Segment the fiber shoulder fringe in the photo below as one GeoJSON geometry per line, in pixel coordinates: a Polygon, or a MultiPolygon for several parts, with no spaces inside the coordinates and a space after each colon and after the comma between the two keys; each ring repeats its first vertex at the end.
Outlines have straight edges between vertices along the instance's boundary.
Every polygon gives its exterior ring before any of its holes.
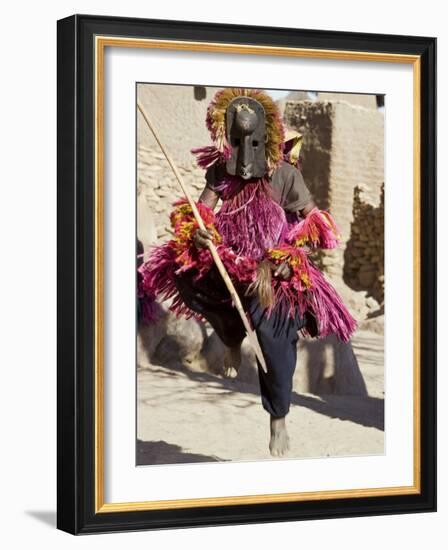
{"type": "MultiPolygon", "coordinates": [[[[157,298],[162,301],[172,301],[169,309],[177,315],[201,319],[201,317],[186,306],[179,293],[176,284],[176,276],[185,271],[194,270],[195,274],[194,280],[198,280],[206,274],[214,264],[213,259],[208,249],[197,249],[193,242],[193,237],[198,227],[190,206],[185,198],[174,204],[174,209],[170,217],[171,223],[174,233],[174,238],[164,244],[154,247],[150,253],[148,260],[139,267],[139,284],[138,293],[146,305],[142,310],[142,322],[154,322],[153,308],[149,304],[157,298]]],[[[244,285],[250,284],[255,278],[257,265],[255,261],[241,255],[236,254],[231,248],[223,245],[221,238],[215,227],[215,217],[213,211],[203,203],[199,202],[196,205],[207,229],[213,236],[213,241],[220,257],[229,275],[237,287],[242,290],[244,285]]]]}

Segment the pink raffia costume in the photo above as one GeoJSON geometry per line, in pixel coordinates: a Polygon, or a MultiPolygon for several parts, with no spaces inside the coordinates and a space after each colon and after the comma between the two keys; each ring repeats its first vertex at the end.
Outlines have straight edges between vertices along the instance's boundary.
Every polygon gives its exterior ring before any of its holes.
{"type": "MultiPolygon", "coordinates": [[[[217,213],[201,201],[197,205],[225,266],[240,295],[258,337],[268,368],[267,375],[259,368],[260,385],[263,407],[274,417],[285,416],[289,410],[292,379],[295,367],[298,331],[305,335],[323,337],[332,334],[347,343],[357,324],[344,305],[339,295],[310,258],[312,250],[318,248],[334,248],[339,243],[340,233],[330,214],[314,206],[303,219],[299,212],[313,201],[298,167],[298,160],[291,150],[291,143],[285,143],[285,131],[276,105],[266,93],[260,90],[224,89],[216,94],[208,108],[206,121],[212,140],[212,145],[193,150],[199,165],[206,170],[206,187],[218,195],[223,203],[217,213]],[[255,150],[250,152],[254,175],[246,176],[244,166],[239,168],[244,143],[255,150]],[[271,275],[272,270],[284,263],[288,264],[291,276],[285,280],[271,275]],[[250,135],[249,125],[244,131],[244,123],[251,118],[259,125],[250,135]],[[243,117],[241,139],[233,126],[239,117],[243,117]],[[259,278],[265,273],[264,297],[260,292],[259,278]],[[266,283],[269,287],[266,299],[266,283]]],[[[209,320],[224,344],[230,347],[238,345],[244,337],[245,331],[208,250],[195,248],[193,237],[198,227],[186,200],[179,200],[174,205],[170,218],[174,236],[171,240],[153,249],[148,260],[139,267],[139,296],[143,305],[143,320],[154,320],[152,305],[155,299],[171,301],[170,308],[175,314],[209,320]]]]}

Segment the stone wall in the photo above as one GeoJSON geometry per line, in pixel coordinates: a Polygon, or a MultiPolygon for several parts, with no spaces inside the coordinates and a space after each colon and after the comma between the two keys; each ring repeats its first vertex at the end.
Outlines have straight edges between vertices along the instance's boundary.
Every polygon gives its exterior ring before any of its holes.
{"type": "MultiPolygon", "coordinates": [[[[137,90],[137,96],[157,130],[164,145],[169,151],[193,197],[197,198],[205,185],[204,170],[197,167],[190,149],[211,143],[205,124],[206,108],[217,89],[204,87],[139,84],[137,90]]],[[[159,241],[169,238],[169,220],[168,216],[173,202],[182,196],[178,182],[140,113],[137,115],[137,189],[139,212],[144,210],[146,204],[156,229],[151,239],[159,241]]],[[[148,235],[147,223],[148,219],[138,215],[137,232],[139,237],[148,235]]],[[[142,243],[146,246],[154,242],[148,242],[148,238],[142,237],[142,243]]]]}
{"type": "MultiPolygon", "coordinates": [[[[147,207],[152,214],[153,222],[155,226],[156,239],[160,242],[170,237],[170,229],[169,214],[172,209],[172,203],[182,196],[179,184],[162,152],[156,148],[147,148],[141,145],[138,149],[138,187],[137,191],[139,198],[147,207]]],[[[197,199],[205,184],[204,170],[192,164],[178,164],[178,169],[192,196],[197,199]]],[[[138,234],[144,234],[145,227],[138,227],[138,234]]],[[[139,216],[138,225],[145,222],[139,216]]],[[[152,244],[143,240],[144,245],[152,244]]]]}
{"type": "Polygon", "coordinates": [[[366,290],[380,305],[384,305],[384,185],[381,190],[379,205],[372,204],[366,194],[366,190],[359,186],[354,189],[353,216],[350,238],[347,244],[344,257],[344,279],[350,287],[356,290],[366,290]]]}

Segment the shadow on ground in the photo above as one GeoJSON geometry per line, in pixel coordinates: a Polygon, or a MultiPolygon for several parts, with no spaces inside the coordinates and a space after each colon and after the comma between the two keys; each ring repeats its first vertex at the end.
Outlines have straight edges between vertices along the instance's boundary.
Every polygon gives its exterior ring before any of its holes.
{"type": "Polygon", "coordinates": [[[192,463],[199,462],[223,462],[223,460],[215,456],[210,456],[183,451],[179,445],[171,444],[164,441],[144,441],[137,439],[137,466],[147,465],[192,463]]]}
{"type": "MultiPolygon", "coordinates": [[[[300,394],[293,391],[291,397],[291,404],[301,406],[328,417],[348,421],[367,427],[372,427],[384,432],[384,399],[368,396],[334,395],[320,395],[319,397],[308,394],[300,394]]],[[[213,390],[212,400],[214,400],[217,386],[226,392],[240,392],[259,396],[259,389],[257,385],[241,382],[237,379],[228,379],[215,375],[203,372],[194,372],[184,368],[174,370],[168,367],[158,366],[157,372],[168,377],[184,374],[194,381],[199,382],[204,386],[204,391],[209,384],[213,390]]]]}
{"type": "Polygon", "coordinates": [[[343,421],[350,421],[366,427],[372,427],[384,432],[384,400],[373,397],[339,396],[324,395],[317,398],[310,395],[303,395],[293,392],[291,402],[293,404],[305,407],[318,413],[332,418],[336,418],[343,421]]]}

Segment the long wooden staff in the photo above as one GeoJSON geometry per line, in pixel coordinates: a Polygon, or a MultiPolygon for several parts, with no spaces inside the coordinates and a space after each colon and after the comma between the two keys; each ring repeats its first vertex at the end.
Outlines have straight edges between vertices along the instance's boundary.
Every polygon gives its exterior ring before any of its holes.
{"type": "MultiPolygon", "coordinates": [[[[224,281],[244,325],[250,342],[258,360],[265,373],[267,373],[267,366],[255,331],[252,330],[250,323],[243,308],[240,298],[212,241],[208,241],[208,247],[218,270],[224,281]]],[[[157,132],[152,124],[141,103],[137,100],[137,106],[145,121],[152,133],[178,181],[183,193],[190,205],[194,216],[200,229],[206,230],[205,225],[197,208],[177,168],[160,139],[157,132]]]]}

